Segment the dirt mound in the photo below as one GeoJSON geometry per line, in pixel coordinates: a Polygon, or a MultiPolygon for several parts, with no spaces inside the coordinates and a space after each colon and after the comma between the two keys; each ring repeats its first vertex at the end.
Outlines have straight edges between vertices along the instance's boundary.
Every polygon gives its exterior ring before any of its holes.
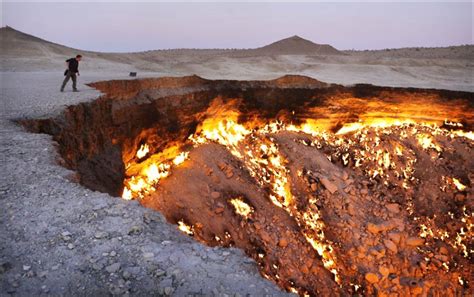
{"type": "Polygon", "coordinates": [[[298,55],[343,55],[343,53],[339,51],[330,45],[324,44],[317,44],[305,39],[295,35],[291,37],[283,39],[260,48],[256,49],[255,51],[263,55],[279,55],[277,54],[293,55],[291,54],[298,55]]]}

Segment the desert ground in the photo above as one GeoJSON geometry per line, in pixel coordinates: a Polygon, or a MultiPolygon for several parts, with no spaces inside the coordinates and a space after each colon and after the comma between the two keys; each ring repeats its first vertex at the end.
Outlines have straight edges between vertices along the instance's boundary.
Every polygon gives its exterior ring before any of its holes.
{"type": "Polygon", "coordinates": [[[139,53],[100,53],[74,49],[45,41],[10,28],[1,28],[1,46],[0,59],[2,108],[0,114],[2,173],[0,179],[1,219],[0,236],[0,295],[30,296],[35,295],[137,295],[150,294],[184,296],[280,296],[289,295],[274,283],[262,277],[255,262],[238,249],[205,246],[182,233],[158,212],[142,207],[137,201],[127,201],[86,188],[76,183],[74,173],[61,165],[61,158],[51,136],[27,132],[16,120],[55,117],[68,106],[93,101],[102,94],[85,83],[115,79],[135,79],[127,77],[130,71],[138,71],[138,78],[153,77],[195,75],[208,79],[267,80],[290,74],[306,75],[324,82],[346,85],[361,83],[398,87],[431,88],[474,92],[474,46],[470,45],[445,48],[413,48],[372,51],[339,51],[328,45],[318,45],[296,36],[258,49],[236,50],[201,50],[185,49],[152,51],[139,53]],[[72,93],[70,83],[63,94],[59,92],[65,60],[80,52],[85,58],[80,64],[79,93],[72,93]]]}

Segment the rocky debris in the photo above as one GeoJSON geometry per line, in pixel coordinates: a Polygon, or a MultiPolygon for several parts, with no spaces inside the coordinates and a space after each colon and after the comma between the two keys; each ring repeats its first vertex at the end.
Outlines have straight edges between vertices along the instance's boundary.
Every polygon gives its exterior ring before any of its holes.
{"type": "Polygon", "coordinates": [[[285,248],[288,244],[287,240],[283,238],[281,238],[278,243],[279,246],[285,248]]]}
{"type": "Polygon", "coordinates": [[[214,199],[217,199],[222,195],[218,192],[214,191],[211,193],[211,197],[214,199]]]}
{"type": "Polygon", "coordinates": [[[338,190],[337,185],[328,179],[323,177],[323,178],[320,179],[321,182],[328,191],[332,194],[333,194],[338,190]]]}
{"type": "Polygon", "coordinates": [[[396,254],[398,251],[398,249],[395,243],[392,241],[388,239],[384,239],[386,240],[383,240],[383,242],[386,248],[390,250],[391,251],[396,254]]]}
{"type": "Polygon", "coordinates": [[[102,239],[107,238],[108,234],[109,233],[102,231],[98,231],[100,232],[96,232],[94,236],[97,239],[102,239]]]}
{"type": "Polygon", "coordinates": [[[110,273],[115,273],[120,269],[121,265],[121,264],[117,262],[118,263],[114,263],[106,267],[105,270],[110,273]]]}
{"type": "Polygon", "coordinates": [[[377,223],[379,224],[372,223],[368,223],[367,226],[368,231],[375,234],[387,231],[392,229],[396,227],[395,226],[389,222],[384,222],[382,223],[377,223]]]}
{"type": "Polygon", "coordinates": [[[373,273],[366,273],[365,275],[365,279],[372,284],[378,283],[379,282],[379,278],[377,274],[373,273]]]}
{"type": "Polygon", "coordinates": [[[398,204],[394,203],[388,203],[390,204],[386,204],[385,207],[391,212],[395,214],[399,213],[400,211],[400,206],[398,204]]]}
{"type": "Polygon", "coordinates": [[[415,247],[423,245],[425,241],[423,238],[415,237],[408,237],[405,242],[405,243],[409,246],[415,247]]]}

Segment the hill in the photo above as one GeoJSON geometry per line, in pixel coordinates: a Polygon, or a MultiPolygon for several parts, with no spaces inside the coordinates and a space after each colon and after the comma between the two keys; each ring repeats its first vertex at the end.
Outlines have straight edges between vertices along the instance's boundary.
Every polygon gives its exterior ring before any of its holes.
{"type": "Polygon", "coordinates": [[[330,45],[326,44],[317,44],[313,42],[295,35],[291,37],[280,40],[263,47],[256,49],[255,51],[265,54],[275,55],[276,54],[283,54],[287,55],[296,54],[319,55],[342,55],[343,53],[339,51],[330,45]]]}

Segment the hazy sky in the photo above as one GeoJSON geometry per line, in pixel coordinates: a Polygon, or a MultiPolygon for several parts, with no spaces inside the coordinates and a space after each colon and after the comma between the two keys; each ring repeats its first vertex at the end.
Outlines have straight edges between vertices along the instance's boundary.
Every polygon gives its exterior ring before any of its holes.
{"type": "Polygon", "coordinates": [[[118,2],[98,3],[69,3],[65,2],[47,3],[28,3],[2,2],[2,26],[8,25],[19,30],[54,42],[81,49],[118,52],[170,48],[245,48],[258,47],[289,36],[298,35],[318,43],[328,43],[339,49],[373,49],[415,46],[443,46],[473,43],[473,5],[470,1],[462,3],[444,2],[433,2],[415,3],[399,2],[385,3],[380,2],[330,3],[123,3],[118,2]]]}

